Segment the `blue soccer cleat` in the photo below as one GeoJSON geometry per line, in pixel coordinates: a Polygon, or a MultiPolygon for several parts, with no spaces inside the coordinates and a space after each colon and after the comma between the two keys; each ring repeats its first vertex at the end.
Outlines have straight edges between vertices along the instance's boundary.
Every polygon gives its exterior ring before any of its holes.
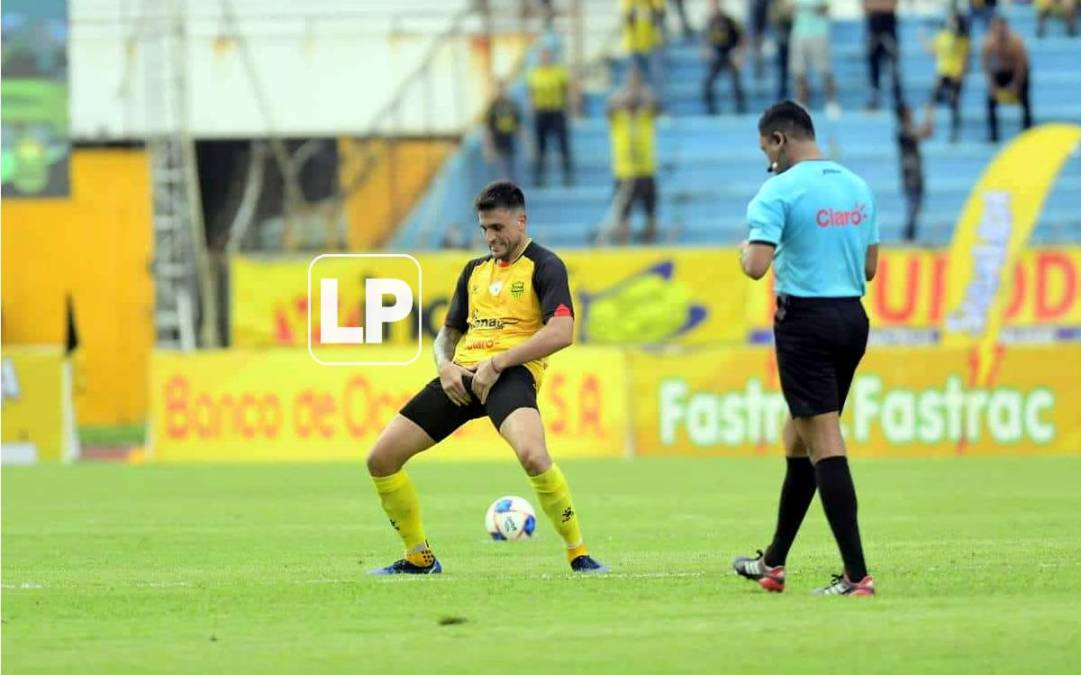
{"type": "Polygon", "coordinates": [[[405,559],[401,559],[388,566],[374,569],[369,571],[369,575],[386,575],[409,574],[416,575],[439,574],[442,572],[442,567],[439,561],[433,557],[431,565],[425,566],[419,566],[412,563],[405,559]]]}
{"type": "Polygon", "coordinates": [[[588,555],[579,555],[569,562],[572,570],[577,573],[590,574],[605,574],[610,571],[608,567],[597,561],[588,555]]]}

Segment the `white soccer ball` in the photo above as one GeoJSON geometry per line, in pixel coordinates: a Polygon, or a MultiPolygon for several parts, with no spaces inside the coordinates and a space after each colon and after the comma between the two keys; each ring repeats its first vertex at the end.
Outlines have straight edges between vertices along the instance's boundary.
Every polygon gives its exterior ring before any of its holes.
{"type": "Polygon", "coordinates": [[[536,526],[536,518],[534,509],[528,501],[520,497],[512,496],[506,496],[498,499],[488,508],[485,518],[485,526],[492,539],[499,541],[508,541],[529,539],[534,533],[536,526]]]}

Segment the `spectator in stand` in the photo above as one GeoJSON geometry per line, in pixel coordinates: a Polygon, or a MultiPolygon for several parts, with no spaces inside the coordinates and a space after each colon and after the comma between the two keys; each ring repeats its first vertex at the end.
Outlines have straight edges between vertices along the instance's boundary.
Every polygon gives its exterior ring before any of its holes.
{"type": "Polygon", "coordinates": [[[545,182],[545,165],[548,140],[553,137],[558,146],[562,161],[564,186],[573,184],[572,158],[569,141],[568,114],[571,92],[570,78],[565,66],[553,62],[553,53],[541,48],[539,55],[539,64],[528,73],[527,80],[534,123],[535,139],[534,177],[536,185],[543,186],[545,182]]]}
{"type": "Polygon", "coordinates": [[[769,24],[769,15],[772,2],[768,0],[749,0],[747,11],[748,21],[750,32],[750,41],[755,80],[760,80],[764,77],[763,44],[769,24]]]}
{"type": "Polygon", "coordinates": [[[672,0],[672,3],[675,8],[678,18],[682,34],[685,40],[690,40],[693,36],[694,32],[689,22],[686,12],[684,0],[672,0]]]}
{"type": "Polygon", "coordinates": [[[1068,35],[1072,37],[1077,35],[1076,14],[1076,0],[1036,0],[1036,6],[1038,18],[1036,33],[1037,37],[1043,38],[1046,33],[1046,21],[1054,15],[1060,16],[1064,21],[1068,35]]]}
{"type": "Polygon", "coordinates": [[[900,46],[897,34],[897,0],[864,0],[863,5],[867,20],[868,56],[871,90],[871,95],[867,106],[869,110],[877,110],[880,104],[881,67],[883,59],[888,59],[892,80],[893,106],[900,106],[903,102],[900,67],[900,46]]]}
{"type": "Polygon", "coordinates": [[[448,224],[444,232],[444,235],[440,243],[442,249],[447,250],[463,250],[469,248],[469,243],[461,225],[457,222],[453,222],[448,224]]]}
{"type": "Polygon", "coordinates": [[[657,238],[656,215],[657,190],[655,177],[656,167],[655,120],[658,108],[654,96],[636,68],[632,67],[628,73],[626,84],[610,97],[608,109],[613,171],[616,179],[615,208],[618,220],[614,240],[620,244],[626,244],[630,238],[630,213],[635,204],[641,204],[647,221],[641,239],[645,243],[654,243],[657,238]]]}
{"type": "Polygon", "coordinates": [[[663,23],[665,0],[620,0],[624,45],[630,57],[631,61],[648,80],[655,95],[660,96],[663,73],[662,53],[663,41],[663,23]]]}
{"type": "Polygon", "coordinates": [[[970,43],[968,23],[965,17],[955,10],[950,15],[941,31],[937,34],[933,42],[925,46],[936,58],[937,81],[931,97],[931,104],[948,104],[951,114],[951,122],[950,143],[955,143],[959,140],[960,126],[960,102],[964,79],[967,75],[970,56],[970,43]]]}
{"type": "Polygon", "coordinates": [[[564,47],[563,36],[559,31],[555,24],[556,12],[555,8],[550,4],[545,4],[542,9],[543,21],[543,27],[538,39],[541,49],[547,49],[552,55],[553,61],[557,63],[562,63],[564,59],[564,47]]]}
{"type": "Polygon", "coordinates": [[[997,0],[972,0],[968,3],[969,9],[969,17],[974,24],[976,19],[982,21],[985,28],[988,26],[991,20],[996,14],[997,4],[997,0]]]}
{"type": "Polygon", "coordinates": [[[923,125],[917,126],[911,109],[903,104],[897,107],[898,125],[897,139],[901,166],[902,192],[906,201],[906,222],[903,236],[906,241],[915,241],[919,217],[922,208],[924,193],[924,182],[922,160],[919,144],[933,134],[933,109],[930,103],[926,107],[923,125]]]}
{"type": "Polygon", "coordinates": [[[487,162],[494,168],[494,180],[509,180],[516,183],[516,153],[517,139],[521,130],[522,117],[518,104],[507,95],[504,82],[497,82],[497,95],[489,107],[486,117],[486,128],[484,149],[487,162]]]}
{"type": "Polygon", "coordinates": [[[778,89],[777,100],[782,101],[789,98],[789,65],[790,41],[793,24],[793,7],[790,0],[771,0],[769,10],[769,23],[774,37],[776,48],[776,59],[778,75],[778,89]]]}
{"type": "Polygon", "coordinates": [[[716,107],[713,86],[718,76],[723,72],[727,72],[731,78],[736,111],[739,115],[745,112],[745,103],[740,76],[743,35],[739,24],[721,8],[719,0],[710,0],[710,16],[704,35],[705,40],[704,55],[709,64],[709,69],[703,85],[703,98],[709,115],[716,115],[716,107]]]}
{"type": "Polygon", "coordinates": [[[791,34],[789,67],[796,80],[797,99],[806,107],[810,107],[810,91],[807,70],[813,70],[823,83],[827,100],[826,111],[832,117],[839,115],[839,107],[836,102],[835,85],[830,63],[830,31],[829,4],[828,0],[794,0],[795,16],[791,34]]]}
{"type": "Polygon", "coordinates": [[[987,100],[987,120],[989,140],[995,142],[999,141],[997,110],[998,104],[1019,104],[1022,108],[1022,128],[1027,129],[1032,126],[1032,116],[1029,96],[1031,75],[1028,53],[1022,38],[1010,28],[1005,18],[999,14],[992,21],[982,47],[982,64],[987,80],[988,95],[987,100]]]}

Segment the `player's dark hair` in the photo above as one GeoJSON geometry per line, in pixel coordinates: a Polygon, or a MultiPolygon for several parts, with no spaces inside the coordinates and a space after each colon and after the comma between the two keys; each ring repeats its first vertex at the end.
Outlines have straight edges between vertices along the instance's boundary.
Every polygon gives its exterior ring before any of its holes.
{"type": "Polygon", "coordinates": [[[759,121],[758,127],[760,135],[764,137],[771,136],[774,132],[779,131],[792,138],[814,140],[815,134],[812,119],[806,110],[796,102],[787,100],[773,105],[764,112],[759,121]]]}
{"type": "Polygon", "coordinates": [[[474,201],[474,208],[479,212],[495,209],[506,209],[511,210],[525,207],[525,199],[523,191],[515,184],[509,181],[496,181],[483,188],[474,201]]]}

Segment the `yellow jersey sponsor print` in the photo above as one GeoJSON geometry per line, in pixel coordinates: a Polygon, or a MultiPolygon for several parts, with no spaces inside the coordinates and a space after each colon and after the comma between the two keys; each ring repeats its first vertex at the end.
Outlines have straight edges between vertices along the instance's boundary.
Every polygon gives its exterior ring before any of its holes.
{"type": "MultiPolygon", "coordinates": [[[[555,253],[530,241],[521,255],[513,262],[503,263],[489,256],[468,261],[459,277],[446,319],[446,325],[463,333],[454,353],[454,362],[463,366],[472,366],[525,341],[534,334],[553,316],[573,316],[573,307],[565,264],[555,253]]],[[[539,359],[525,364],[539,388],[548,359],[539,359]]]]}

